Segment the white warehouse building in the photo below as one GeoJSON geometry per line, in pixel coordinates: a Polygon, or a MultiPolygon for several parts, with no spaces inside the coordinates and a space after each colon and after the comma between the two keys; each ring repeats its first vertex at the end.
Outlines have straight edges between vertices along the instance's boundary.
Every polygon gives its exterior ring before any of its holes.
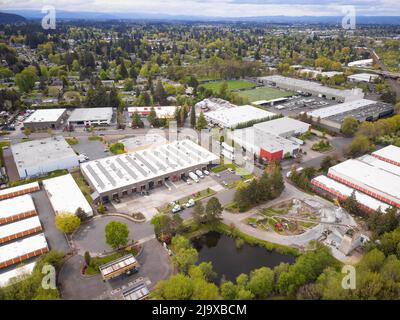
{"type": "Polygon", "coordinates": [[[103,108],[79,108],[74,110],[68,120],[68,125],[83,126],[88,126],[95,125],[99,126],[104,125],[110,125],[113,115],[113,109],[110,107],[103,108]]]}
{"type": "Polygon", "coordinates": [[[19,176],[21,179],[43,175],[55,170],[68,169],[79,166],[78,157],[71,147],[61,135],[40,140],[35,140],[19,143],[11,146],[11,150],[18,172],[19,176]]]}
{"type": "Polygon", "coordinates": [[[248,105],[231,108],[221,109],[214,111],[206,112],[204,115],[207,121],[213,124],[215,124],[223,128],[227,128],[234,129],[239,125],[247,122],[254,121],[265,121],[269,118],[275,117],[276,114],[265,110],[248,105]]]}
{"type": "Polygon", "coordinates": [[[66,212],[75,214],[78,208],[82,209],[88,217],[93,216],[93,210],[70,173],[62,176],[44,180],[43,185],[49,198],[51,204],[55,213],[66,212]]]}

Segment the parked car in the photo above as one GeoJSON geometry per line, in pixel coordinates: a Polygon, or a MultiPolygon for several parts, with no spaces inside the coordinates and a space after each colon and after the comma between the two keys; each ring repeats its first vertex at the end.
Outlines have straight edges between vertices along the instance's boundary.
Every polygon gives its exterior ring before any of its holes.
{"type": "Polygon", "coordinates": [[[231,169],[233,168],[228,168],[228,172],[233,173],[235,173],[235,170],[231,169]]]}
{"type": "Polygon", "coordinates": [[[182,207],[178,204],[176,205],[175,205],[171,211],[172,213],[176,213],[182,211],[182,207]]]}
{"type": "Polygon", "coordinates": [[[208,172],[210,171],[204,170],[203,171],[204,175],[209,176],[210,173],[208,172]]]}
{"type": "Polygon", "coordinates": [[[189,199],[189,200],[185,205],[186,208],[189,208],[194,206],[195,205],[195,201],[193,199],[189,199]]]}
{"type": "Polygon", "coordinates": [[[201,170],[196,170],[195,172],[200,178],[204,178],[204,176],[201,170]]]}

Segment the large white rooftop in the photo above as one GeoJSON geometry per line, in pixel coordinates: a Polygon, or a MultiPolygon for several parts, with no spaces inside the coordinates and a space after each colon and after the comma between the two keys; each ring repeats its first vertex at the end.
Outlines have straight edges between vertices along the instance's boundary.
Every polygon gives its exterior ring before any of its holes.
{"type": "Polygon", "coordinates": [[[245,105],[227,109],[222,109],[205,113],[206,118],[211,121],[225,127],[229,128],[233,128],[240,124],[245,123],[251,121],[264,119],[269,118],[276,116],[276,114],[271,112],[267,111],[249,105],[245,105]]]}
{"type": "Polygon", "coordinates": [[[64,160],[71,164],[71,159],[78,165],[78,159],[76,154],[72,148],[61,135],[39,140],[35,140],[19,143],[11,146],[11,149],[16,166],[20,175],[24,174],[25,170],[34,167],[42,167],[44,172],[49,163],[58,163],[61,169],[64,160]]]}
{"type": "Polygon", "coordinates": [[[367,73],[359,73],[357,74],[349,75],[347,78],[351,80],[357,81],[361,81],[368,82],[372,81],[377,78],[379,78],[379,75],[375,74],[367,73]]]}
{"type": "Polygon", "coordinates": [[[349,67],[356,66],[362,66],[371,65],[373,63],[373,59],[365,59],[361,60],[358,60],[350,62],[348,64],[349,67]]]}
{"type": "Polygon", "coordinates": [[[37,110],[28,117],[24,122],[25,123],[49,122],[57,122],[67,109],[57,108],[55,109],[41,109],[37,110]]]}
{"type": "Polygon", "coordinates": [[[0,220],[5,219],[7,219],[17,215],[35,210],[35,207],[31,196],[27,194],[20,196],[0,201],[0,220]]]}
{"type": "Polygon", "coordinates": [[[35,235],[6,245],[0,246],[0,265],[5,262],[14,259],[21,257],[39,250],[43,250],[48,249],[47,242],[45,236],[42,232],[41,234],[35,235]]]}
{"type": "Polygon", "coordinates": [[[41,224],[38,216],[34,216],[26,219],[21,220],[1,226],[0,227],[0,239],[11,237],[18,234],[23,233],[27,231],[41,227],[41,224]]]}
{"type": "MultiPolygon", "coordinates": [[[[154,109],[158,118],[160,118],[173,117],[177,108],[177,106],[153,106],[154,109]]],[[[130,106],[132,107],[128,107],[128,113],[132,114],[137,111],[138,113],[145,114],[149,114],[151,110],[152,107],[148,106],[130,106]]]]}
{"type": "Polygon", "coordinates": [[[19,278],[24,277],[30,275],[33,271],[36,264],[36,262],[32,262],[30,263],[22,266],[0,274],[0,287],[4,287],[8,285],[13,278],[19,278]]]}
{"type": "Polygon", "coordinates": [[[55,212],[59,212],[64,211],[71,213],[75,213],[79,207],[83,209],[88,216],[93,216],[93,211],[90,205],[81,191],[79,187],[73,178],[71,174],[61,176],[44,180],[43,185],[47,193],[52,206],[55,212]]]}
{"type": "Polygon", "coordinates": [[[400,148],[396,146],[392,145],[390,145],[383,148],[372,153],[373,156],[380,157],[380,158],[390,162],[397,163],[395,164],[400,165],[400,148]]]}
{"type": "Polygon", "coordinates": [[[145,181],[151,180],[159,176],[169,174],[195,166],[219,160],[217,156],[195,143],[187,139],[188,140],[177,141],[147,149],[92,161],[81,164],[81,169],[88,178],[99,193],[109,191],[145,181]]]}
{"type": "Polygon", "coordinates": [[[400,176],[398,176],[389,172],[376,167],[359,160],[351,159],[334,166],[329,169],[329,173],[337,173],[341,175],[351,179],[356,183],[361,183],[369,187],[393,197],[400,200],[400,176]]]}
{"type": "Polygon", "coordinates": [[[78,108],[74,110],[68,120],[70,122],[91,121],[111,121],[113,114],[113,109],[110,107],[107,107],[103,108],[78,108]]]}
{"type": "Polygon", "coordinates": [[[258,79],[276,83],[278,86],[282,85],[287,86],[291,86],[293,90],[312,90],[324,94],[345,98],[360,94],[360,91],[346,90],[341,90],[328,87],[324,86],[317,82],[310,81],[288,77],[276,75],[261,77],[258,79]]]}
{"type": "Polygon", "coordinates": [[[354,190],[357,201],[361,204],[364,205],[372,210],[376,210],[380,207],[383,213],[391,206],[370,196],[345,185],[323,175],[319,176],[312,179],[323,185],[327,188],[337,192],[346,197],[350,197],[354,190]]]}
{"type": "Polygon", "coordinates": [[[294,119],[287,117],[284,117],[256,124],[253,126],[257,129],[272,133],[279,136],[291,132],[297,133],[298,132],[305,132],[310,128],[310,124],[294,119]]]}
{"type": "Polygon", "coordinates": [[[360,100],[356,100],[342,103],[327,107],[315,110],[309,113],[308,114],[313,117],[317,118],[319,117],[322,119],[330,117],[336,115],[361,108],[362,108],[369,105],[375,104],[378,102],[372,100],[364,99],[358,99],[360,100]]]}

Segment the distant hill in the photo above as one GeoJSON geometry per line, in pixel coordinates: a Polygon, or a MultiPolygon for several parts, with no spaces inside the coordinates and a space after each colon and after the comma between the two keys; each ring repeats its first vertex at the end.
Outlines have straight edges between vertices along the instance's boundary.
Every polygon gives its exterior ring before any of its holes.
{"type": "Polygon", "coordinates": [[[3,23],[10,23],[23,22],[27,20],[25,18],[21,16],[16,14],[0,12],[0,24],[3,23]]]}
{"type": "MultiPolygon", "coordinates": [[[[199,16],[177,15],[159,14],[143,12],[77,12],[57,10],[57,19],[64,20],[88,20],[97,21],[120,20],[134,20],[163,21],[187,21],[210,22],[254,22],[269,23],[292,24],[329,24],[333,25],[340,24],[342,20],[343,16],[266,16],[244,17],[230,17],[208,16],[199,16]]],[[[400,16],[357,16],[357,24],[400,24],[400,16]]],[[[23,16],[27,19],[40,19],[45,15],[39,10],[10,10],[5,11],[23,16]]]]}

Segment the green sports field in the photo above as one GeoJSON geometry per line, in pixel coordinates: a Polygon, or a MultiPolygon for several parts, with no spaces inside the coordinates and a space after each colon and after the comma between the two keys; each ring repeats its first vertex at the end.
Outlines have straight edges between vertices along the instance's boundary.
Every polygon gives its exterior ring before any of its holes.
{"type": "MultiPolygon", "coordinates": [[[[231,91],[239,90],[248,89],[254,88],[256,86],[252,83],[247,81],[239,80],[230,80],[226,81],[228,84],[228,89],[231,91]]],[[[213,82],[202,84],[200,85],[208,89],[209,89],[216,93],[218,93],[222,85],[225,81],[216,81],[218,82],[213,82]]]]}
{"type": "Polygon", "coordinates": [[[286,97],[291,96],[295,93],[293,93],[288,91],[283,91],[278,89],[266,87],[260,87],[262,88],[258,88],[250,90],[240,91],[238,94],[244,98],[248,98],[250,102],[253,102],[263,100],[269,100],[286,97]]]}

